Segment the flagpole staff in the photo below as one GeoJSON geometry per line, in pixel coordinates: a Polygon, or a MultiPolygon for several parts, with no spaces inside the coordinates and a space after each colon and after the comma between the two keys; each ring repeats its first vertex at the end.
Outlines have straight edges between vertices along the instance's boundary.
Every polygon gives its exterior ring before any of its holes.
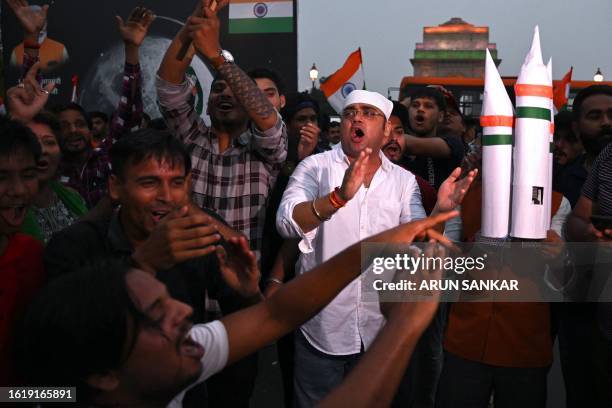
{"type": "Polygon", "coordinates": [[[309,75],[312,82],[312,88],[314,91],[315,87],[315,81],[317,80],[319,73],[316,67],[315,63],[314,62],[309,72],[309,75]]]}

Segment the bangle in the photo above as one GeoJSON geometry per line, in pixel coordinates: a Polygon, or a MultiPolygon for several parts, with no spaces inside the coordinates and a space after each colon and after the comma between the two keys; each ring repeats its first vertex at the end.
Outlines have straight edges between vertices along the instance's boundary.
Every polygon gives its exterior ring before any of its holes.
{"type": "Polygon", "coordinates": [[[266,283],[275,283],[280,285],[284,284],[282,283],[284,282],[277,278],[271,277],[266,279],[266,283]]]}
{"type": "Polygon", "coordinates": [[[322,222],[323,222],[327,221],[331,219],[331,217],[323,217],[317,210],[315,206],[315,202],[316,200],[317,199],[313,200],[311,204],[311,208],[315,216],[322,222]]]}

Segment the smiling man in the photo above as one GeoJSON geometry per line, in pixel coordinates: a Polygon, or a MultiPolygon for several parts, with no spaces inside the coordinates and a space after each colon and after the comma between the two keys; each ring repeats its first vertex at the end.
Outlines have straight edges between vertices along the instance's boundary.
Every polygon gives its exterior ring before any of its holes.
{"type": "MultiPolygon", "coordinates": [[[[392,102],[376,92],[355,90],[346,98],[341,120],[341,142],[329,151],[305,158],[293,172],[277,213],[277,228],[284,238],[299,238],[300,257],[296,269],[296,275],[303,275],[349,246],[367,237],[405,222],[426,217],[415,176],[386,159],[381,150],[389,139],[391,127],[392,102]]],[[[384,323],[384,319],[377,304],[364,303],[361,298],[361,282],[357,280],[349,285],[326,307],[316,316],[301,327],[296,335],[295,350],[295,396],[297,407],[313,407],[346,377],[365,349],[369,347],[384,323]]],[[[457,171],[455,177],[444,184],[438,197],[438,209],[444,211],[456,208],[474,175],[456,183],[457,171]]]]}
{"type": "Polygon", "coordinates": [[[117,142],[111,149],[112,174],[109,179],[110,196],[120,204],[120,209],[107,218],[79,222],[55,235],[48,244],[45,254],[46,267],[50,276],[55,277],[63,274],[68,270],[97,258],[110,256],[123,259],[128,263],[138,265],[143,269],[150,271],[166,284],[171,294],[187,304],[194,305],[196,321],[205,321],[204,298],[206,289],[213,297],[221,287],[216,258],[209,255],[222,234],[229,239],[233,232],[223,224],[213,212],[208,214],[188,209],[189,197],[190,157],[180,142],[167,133],[148,129],[135,133],[117,142]]]}

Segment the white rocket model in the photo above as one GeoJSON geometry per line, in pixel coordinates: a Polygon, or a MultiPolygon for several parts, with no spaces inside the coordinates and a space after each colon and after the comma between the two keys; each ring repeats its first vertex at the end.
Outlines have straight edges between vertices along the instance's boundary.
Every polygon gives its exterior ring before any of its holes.
{"type": "Polygon", "coordinates": [[[493,238],[505,238],[508,234],[510,215],[510,200],[512,168],[513,107],[502,80],[488,49],[486,49],[485,81],[483,103],[480,121],[483,128],[482,145],[482,207],[481,232],[482,236],[493,238]]]}
{"type": "Polygon", "coordinates": [[[536,26],[531,49],[524,62],[515,87],[516,100],[515,143],[513,154],[512,209],[510,236],[518,238],[529,239],[545,239],[550,217],[550,208],[546,208],[545,197],[549,192],[549,169],[550,134],[552,93],[552,81],[547,68],[542,59],[538,26],[536,26]]]}

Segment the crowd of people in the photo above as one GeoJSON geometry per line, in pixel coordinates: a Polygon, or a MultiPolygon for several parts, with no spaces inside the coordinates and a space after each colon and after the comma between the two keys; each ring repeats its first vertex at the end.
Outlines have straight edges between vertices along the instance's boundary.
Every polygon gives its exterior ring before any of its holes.
{"type": "MultiPolygon", "coordinates": [[[[0,386],[77,387],[78,406],[247,407],[255,389],[259,349],[276,341],[285,406],[489,407],[545,407],[554,344],[557,339],[568,407],[610,407],[612,398],[612,301],[562,303],[441,303],[435,291],[428,302],[367,302],[363,296],[361,243],[426,243],[426,254],[442,257],[454,243],[479,241],[482,193],[479,121],[464,116],[453,94],[440,86],[423,86],[396,103],[375,92],[357,89],[348,95],[337,122],[323,119],[318,102],[306,93],[287,93],[279,75],[266,67],[245,72],[219,42],[220,21],[216,14],[228,1],[201,0],[166,50],[155,80],[162,122],[143,114],[140,48],[155,17],[154,11],[137,6],[125,20],[117,16],[117,31],[126,48],[121,95],[115,112],[88,112],[76,103],[57,105],[48,99],[54,84],[41,86],[38,34],[46,26],[48,7],[30,7],[26,0],[6,0],[20,22],[24,35],[23,76],[7,93],[8,116],[0,118],[0,386]],[[197,113],[187,70],[196,52],[216,70],[208,102],[209,127],[197,113]]],[[[612,239],[612,223],[594,224],[591,216],[612,216],[612,86],[585,87],[575,98],[572,108],[555,116],[553,194],[547,243],[592,242],[606,246],[612,239]]],[[[573,285],[590,285],[588,272],[572,279],[573,285]]],[[[549,259],[565,256],[567,251],[548,251],[549,259]]]]}

